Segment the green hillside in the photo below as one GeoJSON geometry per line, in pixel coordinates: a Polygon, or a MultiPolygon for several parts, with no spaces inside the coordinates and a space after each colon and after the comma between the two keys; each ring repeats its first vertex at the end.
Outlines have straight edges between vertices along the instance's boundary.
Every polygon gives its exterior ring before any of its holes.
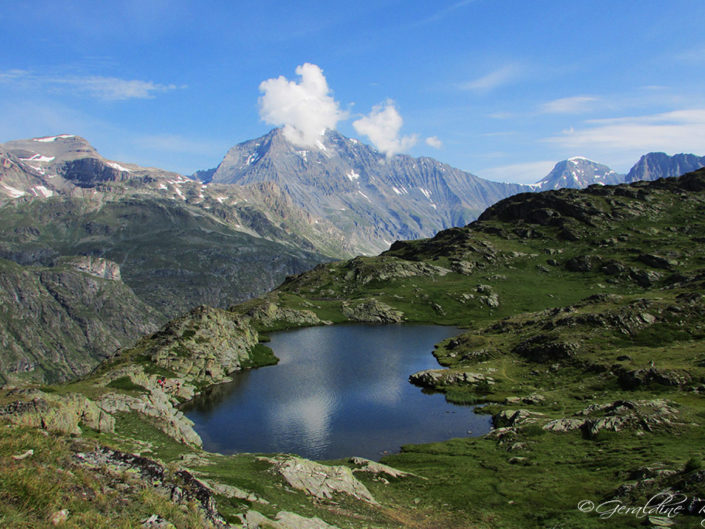
{"type": "MultiPolygon", "coordinates": [[[[99,445],[140,453],[162,469],[156,488],[186,487],[187,474],[207,482],[224,524],[210,516],[203,502],[193,511],[215,527],[269,527],[500,528],[700,526],[705,493],[702,448],[705,444],[705,312],[703,301],[705,270],[705,169],[678,178],[618,186],[518,195],[495,204],[470,226],[445,230],[431,239],[396,243],[381,256],[319,265],[311,271],[290,278],[274,292],[226,310],[198,308],[104,364],[90,376],[67,385],[4,391],[1,415],[15,425],[2,430],[3,453],[14,454],[47,443],[24,425],[44,425],[63,455],[42,462],[71,470],[73,476],[93,470],[99,445]],[[207,454],[176,406],[212,383],[227,379],[228,372],[275,361],[261,343],[263,333],[282,328],[346,321],[391,322],[430,322],[465,326],[466,332],[439,345],[434,352],[443,368],[414,374],[412,381],[457,403],[482,404],[481,412],[492,415],[495,429],[487,435],[412,446],[381,460],[389,469],[352,459],[318,464],[282,456],[207,454]],[[167,375],[178,390],[159,388],[157,378],[167,375]],[[81,424],[84,434],[72,445],[66,436],[81,424]],[[664,489],[675,495],[653,498],[664,489]]],[[[58,484],[48,501],[29,478],[35,459],[12,460],[3,456],[12,472],[3,471],[0,486],[5,519],[28,527],[59,509],[55,497],[67,493],[71,484],[58,484]]],[[[103,525],[122,523],[125,527],[147,513],[134,497],[147,478],[134,460],[131,469],[142,481],[127,484],[128,500],[122,513],[106,513],[103,496],[73,504],[76,528],[89,515],[103,525]]],[[[156,504],[144,486],[143,499],[177,527],[198,526],[156,504]]],[[[111,452],[102,458],[108,468],[126,457],[111,452]]]]}

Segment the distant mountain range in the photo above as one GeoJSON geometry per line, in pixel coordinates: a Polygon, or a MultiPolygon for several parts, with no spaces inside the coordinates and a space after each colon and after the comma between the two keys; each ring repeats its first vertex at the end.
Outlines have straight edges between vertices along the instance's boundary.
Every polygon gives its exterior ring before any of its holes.
{"type": "Polygon", "coordinates": [[[678,176],[705,167],[705,157],[701,157],[691,154],[678,154],[671,156],[664,153],[655,152],[643,155],[640,159],[631,169],[627,175],[617,173],[605,165],[595,162],[583,157],[574,157],[557,163],[548,175],[532,186],[536,190],[541,191],[564,188],[582,189],[594,184],[612,185],[642,180],[651,181],[661,178],[678,176]]]}

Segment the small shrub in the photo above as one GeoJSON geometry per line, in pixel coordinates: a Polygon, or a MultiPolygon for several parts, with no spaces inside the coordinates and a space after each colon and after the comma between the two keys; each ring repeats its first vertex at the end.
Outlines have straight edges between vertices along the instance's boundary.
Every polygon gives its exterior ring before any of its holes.
{"type": "Polygon", "coordinates": [[[687,473],[698,470],[702,469],[702,460],[697,457],[691,457],[686,463],[684,468],[684,472],[687,473]]]}

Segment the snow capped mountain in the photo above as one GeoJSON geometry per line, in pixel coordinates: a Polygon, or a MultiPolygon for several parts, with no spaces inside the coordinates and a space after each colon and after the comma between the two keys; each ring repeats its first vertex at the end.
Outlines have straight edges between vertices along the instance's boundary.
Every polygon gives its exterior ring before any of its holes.
{"type": "Polygon", "coordinates": [[[700,157],[693,154],[678,154],[671,156],[661,152],[652,152],[641,157],[639,161],[635,164],[626,176],[625,182],[630,183],[639,180],[654,180],[666,177],[679,176],[688,172],[694,171],[705,166],[705,157],[700,157]]]}
{"type": "Polygon", "coordinates": [[[585,188],[592,184],[610,185],[622,183],[624,176],[617,173],[605,165],[595,162],[583,157],[577,156],[557,163],[548,175],[534,185],[536,190],[540,191],[563,188],[585,188]]]}
{"type": "Polygon", "coordinates": [[[326,219],[349,236],[353,246],[363,253],[374,253],[386,249],[395,239],[412,239],[431,236],[441,229],[467,224],[488,206],[509,195],[530,190],[528,186],[491,182],[429,158],[415,158],[404,155],[389,157],[362,143],[329,130],[314,147],[304,148],[291,144],[280,129],[275,129],[263,137],[244,142],[231,148],[212,176],[212,183],[243,185],[266,182],[274,182],[299,206],[311,214],[326,219]]]}

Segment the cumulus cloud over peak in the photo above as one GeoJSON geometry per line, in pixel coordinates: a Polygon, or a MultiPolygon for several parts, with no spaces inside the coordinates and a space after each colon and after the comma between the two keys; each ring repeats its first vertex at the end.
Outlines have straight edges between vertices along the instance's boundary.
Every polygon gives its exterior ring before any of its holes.
{"type": "Polygon", "coordinates": [[[259,110],[261,119],[268,124],[284,127],[283,131],[288,141],[300,146],[314,147],[326,129],[334,129],[339,121],[347,117],[347,113],[340,109],[339,103],[333,98],[322,70],[316,64],[306,63],[297,67],[295,71],[300,78],[300,82],[290,81],[281,76],[263,81],[259,87],[263,95],[259,99],[259,110]]]}
{"type": "Polygon", "coordinates": [[[374,106],[369,114],[353,122],[353,126],[358,134],[367,136],[377,149],[389,157],[410,149],[417,141],[417,135],[400,137],[399,133],[403,123],[403,119],[397,110],[393,101],[389,98],[384,103],[374,106]]]}
{"type": "Polygon", "coordinates": [[[425,141],[427,145],[428,145],[434,148],[438,149],[442,148],[443,144],[442,142],[439,138],[435,136],[430,136],[432,137],[427,137],[425,141]]]}

